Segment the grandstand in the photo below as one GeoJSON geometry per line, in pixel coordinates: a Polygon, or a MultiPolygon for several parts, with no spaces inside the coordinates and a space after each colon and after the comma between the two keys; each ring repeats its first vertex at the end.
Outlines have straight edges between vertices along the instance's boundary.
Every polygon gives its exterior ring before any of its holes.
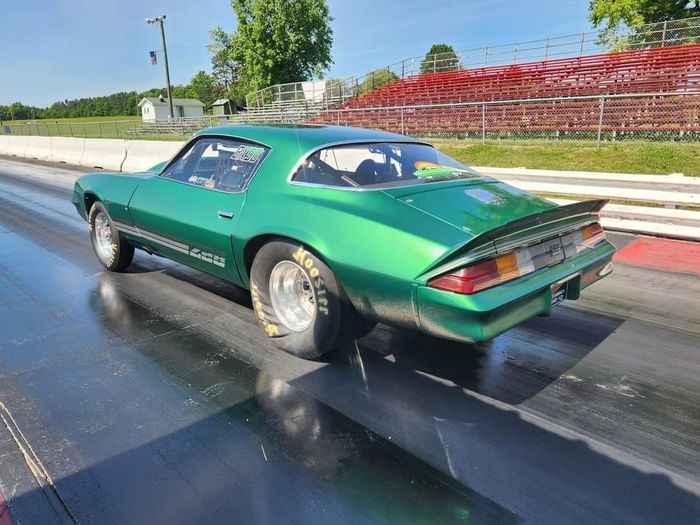
{"type": "Polygon", "coordinates": [[[320,113],[309,121],[317,123],[329,123],[378,128],[410,134],[449,134],[467,136],[487,133],[491,137],[503,137],[513,133],[528,137],[541,137],[553,134],[575,138],[587,138],[614,131],[617,137],[649,138],[650,133],[668,135],[685,130],[685,138],[697,138],[700,121],[700,97],[683,97],[682,94],[700,94],[700,44],[687,44],[505,66],[496,66],[421,74],[401,79],[341,104],[333,110],[320,113]]]}
{"type": "Polygon", "coordinates": [[[340,105],[339,108],[359,108],[486,101],[615,94],[675,92],[700,92],[700,43],[603,54],[504,66],[495,66],[420,74],[400,79],[340,105]]]}
{"type": "Polygon", "coordinates": [[[334,82],[334,97],[324,99],[324,107],[310,108],[296,100],[293,106],[276,99],[249,112],[248,119],[256,119],[256,112],[267,121],[275,121],[278,111],[288,122],[290,113],[299,121],[379,128],[408,134],[470,136],[501,138],[515,137],[628,138],[671,138],[685,140],[700,140],[700,19],[686,19],[682,21],[653,24],[636,29],[633,34],[620,35],[614,45],[619,51],[601,53],[598,32],[517,44],[466,51],[442,60],[417,58],[403,60],[386,68],[388,83],[374,87],[373,76],[334,82]]]}

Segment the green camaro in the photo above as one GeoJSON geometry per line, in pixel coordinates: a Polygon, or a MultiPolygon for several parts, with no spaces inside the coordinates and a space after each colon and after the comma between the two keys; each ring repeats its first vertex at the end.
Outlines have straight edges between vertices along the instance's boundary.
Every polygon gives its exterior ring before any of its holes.
{"type": "Polygon", "coordinates": [[[129,265],[137,248],[181,262],[249,289],[255,314],[264,332],[281,348],[300,357],[313,358],[370,330],[376,322],[417,329],[442,338],[483,342],[534,316],[548,314],[556,302],[578,298],[582,289],[611,272],[614,246],[607,242],[597,216],[605,201],[589,201],[560,207],[546,200],[480,174],[446,156],[428,144],[405,136],[357,128],[318,126],[225,126],[206,129],[196,134],[171,160],[141,174],[96,173],[78,178],[72,200],[81,216],[87,220],[96,256],[107,269],[117,271],[129,265]]]}

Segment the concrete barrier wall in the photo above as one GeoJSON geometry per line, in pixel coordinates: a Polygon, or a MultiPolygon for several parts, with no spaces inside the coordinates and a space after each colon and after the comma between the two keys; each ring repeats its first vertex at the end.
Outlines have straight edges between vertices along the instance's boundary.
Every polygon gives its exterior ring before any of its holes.
{"type": "Polygon", "coordinates": [[[81,138],[63,137],[52,137],[50,158],[48,160],[54,162],[58,162],[76,165],[80,165],[85,148],[85,139],[81,138]]]}
{"type": "Polygon", "coordinates": [[[184,143],[179,141],[174,141],[170,142],[162,141],[133,140],[126,143],[126,157],[122,165],[122,171],[127,172],[135,172],[144,171],[158,163],[169,160],[181,148],[184,143]]]}
{"type": "MultiPolygon", "coordinates": [[[[525,190],[551,194],[572,195],[578,197],[617,198],[671,206],[682,204],[700,204],[700,181],[676,174],[670,176],[610,174],[606,173],[564,172],[545,170],[526,170],[522,168],[486,168],[476,168],[481,172],[504,180],[525,190]]],[[[183,142],[103,139],[83,139],[79,138],[0,135],[0,154],[28,158],[35,158],[94,168],[130,172],[142,171],[160,162],[168,160],[181,148],[183,142]]],[[[613,229],[700,240],[700,212],[649,207],[639,207],[623,205],[610,205],[602,211],[603,226],[613,229]]]]}
{"type": "Polygon", "coordinates": [[[23,136],[18,136],[8,135],[7,153],[5,154],[19,157],[23,157],[28,145],[29,139],[33,137],[23,136]]]}
{"type": "Polygon", "coordinates": [[[80,165],[89,168],[100,168],[113,171],[121,171],[123,163],[126,157],[126,141],[121,139],[84,139],[85,142],[84,151],[80,161],[80,165]]]}
{"type": "Polygon", "coordinates": [[[51,149],[51,137],[40,136],[28,137],[27,147],[24,152],[24,157],[28,159],[49,160],[51,149]]]}

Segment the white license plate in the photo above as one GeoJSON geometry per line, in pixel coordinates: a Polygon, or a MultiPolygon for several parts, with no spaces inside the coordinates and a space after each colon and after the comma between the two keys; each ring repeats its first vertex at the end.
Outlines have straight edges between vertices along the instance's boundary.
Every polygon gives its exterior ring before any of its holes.
{"type": "Polygon", "coordinates": [[[579,274],[575,274],[570,276],[555,283],[551,285],[551,305],[553,306],[558,304],[562,302],[566,299],[567,295],[567,291],[569,282],[579,274]]]}

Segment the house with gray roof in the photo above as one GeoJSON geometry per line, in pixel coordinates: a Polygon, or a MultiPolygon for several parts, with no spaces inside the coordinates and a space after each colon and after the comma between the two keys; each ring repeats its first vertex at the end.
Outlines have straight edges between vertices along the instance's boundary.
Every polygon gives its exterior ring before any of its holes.
{"type": "MultiPolygon", "coordinates": [[[[167,98],[159,97],[144,97],[137,106],[141,109],[142,119],[145,122],[160,120],[165,120],[170,118],[170,108],[167,98]]],[[[204,112],[204,103],[195,99],[177,98],[173,98],[173,104],[174,118],[183,118],[202,117],[204,112]]]]}

